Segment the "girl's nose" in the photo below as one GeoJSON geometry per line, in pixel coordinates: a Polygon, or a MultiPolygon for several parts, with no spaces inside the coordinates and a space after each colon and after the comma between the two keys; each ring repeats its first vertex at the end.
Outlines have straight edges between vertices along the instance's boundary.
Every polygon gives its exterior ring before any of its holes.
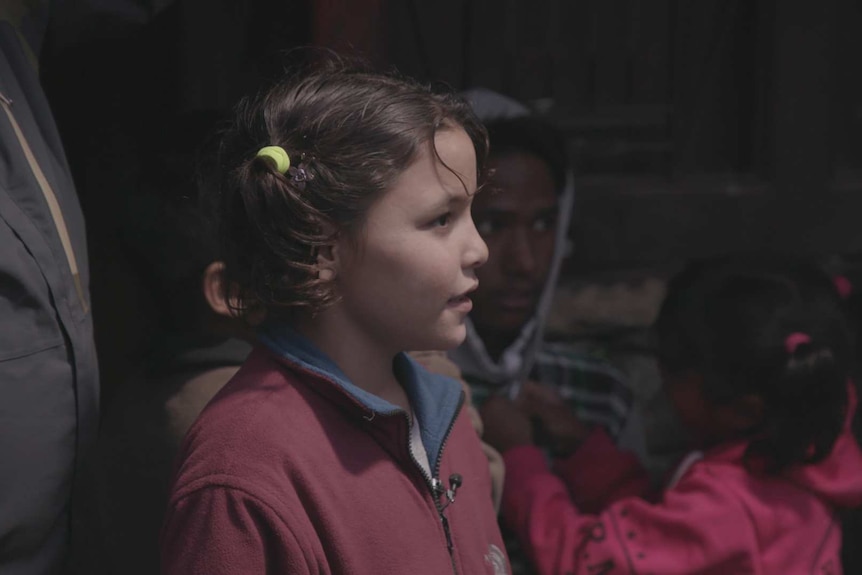
{"type": "Polygon", "coordinates": [[[487,261],[489,255],[489,251],[487,245],[478,232],[471,217],[468,231],[467,244],[467,248],[464,253],[465,268],[472,269],[479,267],[487,261]]]}

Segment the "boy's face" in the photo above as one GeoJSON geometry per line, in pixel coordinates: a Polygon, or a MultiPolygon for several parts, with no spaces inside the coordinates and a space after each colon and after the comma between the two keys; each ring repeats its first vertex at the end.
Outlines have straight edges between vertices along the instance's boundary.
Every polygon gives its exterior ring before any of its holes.
{"type": "Polygon", "coordinates": [[[523,152],[514,152],[490,158],[489,166],[493,171],[485,190],[477,196],[472,209],[476,226],[489,248],[489,260],[477,273],[481,284],[474,298],[475,307],[471,317],[480,333],[494,333],[511,337],[516,335],[533,314],[548,276],[554,255],[558,204],[558,198],[553,177],[546,163],[536,156],[523,152]]]}
{"type": "Polygon", "coordinates": [[[358,238],[339,240],[340,263],[335,280],[340,301],[337,305],[348,320],[346,325],[361,337],[370,338],[388,351],[450,349],[460,344],[466,336],[465,318],[473,305],[467,294],[477,287],[476,268],[487,260],[487,247],[477,232],[470,214],[470,206],[477,187],[475,150],[470,139],[461,128],[440,130],[434,139],[439,161],[430,148],[424,148],[416,162],[403,172],[394,185],[370,209],[358,238]]]}

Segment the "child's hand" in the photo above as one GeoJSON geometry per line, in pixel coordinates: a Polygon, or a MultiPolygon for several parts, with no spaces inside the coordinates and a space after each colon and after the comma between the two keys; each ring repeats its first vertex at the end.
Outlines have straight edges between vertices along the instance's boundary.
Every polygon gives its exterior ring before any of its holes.
{"type": "Polygon", "coordinates": [[[521,445],[528,445],[533,443],[532,428],[529,418],[510,400],[502,396],[492,396],[480,407],[480,412],[484,426],[483,440],[502,453],[509,449],[521,445]]]}
{"type": "Polygon", "coordinates": [[[538,443],[546,445],[554,455],[564,457],[573,453],[590,432],[590,428],[579,420],[558,394],[551,388],[532,381],[525,383],[517,400],[518,407],[533,420],[537,423],[536,438],[538,443]]]}

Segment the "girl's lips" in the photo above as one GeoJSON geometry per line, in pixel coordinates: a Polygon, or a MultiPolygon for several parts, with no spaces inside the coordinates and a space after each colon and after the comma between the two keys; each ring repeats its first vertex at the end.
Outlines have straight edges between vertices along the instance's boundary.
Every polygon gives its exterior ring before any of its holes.
{"type": "Polygon", "coordinates": [[[468,313],[472,310],[473,304],[471,299],[465,295],[464,295],[449,299],[447,303],[447,307],[451,308],[464,313],[468,313]]]}

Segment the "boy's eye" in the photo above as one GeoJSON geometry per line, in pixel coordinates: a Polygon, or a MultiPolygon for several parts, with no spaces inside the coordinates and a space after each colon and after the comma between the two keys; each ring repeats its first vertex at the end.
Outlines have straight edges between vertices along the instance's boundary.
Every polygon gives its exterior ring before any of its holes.
{"type": "Polygon", "coordinates": [[[475,222],[478,233],[482,236],[487,236],[491,234],[495,231],[495,225],[491,220],[487,219],[483,219],[475,222]]]}
{"type": "Polygon", "coordinates": [[[533,223],[532,226],[533,231],[540,232],[545,232],[551,229],[554,224],[554,220],[550,217],[544,217],[536,219],[533,223]]]}

